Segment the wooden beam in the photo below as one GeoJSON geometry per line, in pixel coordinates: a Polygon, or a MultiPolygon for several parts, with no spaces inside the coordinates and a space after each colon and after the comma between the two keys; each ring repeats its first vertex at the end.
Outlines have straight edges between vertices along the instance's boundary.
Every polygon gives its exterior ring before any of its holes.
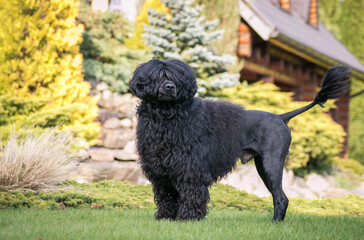
{"type": "Polygon", "coordinates": [[[289,76],[278,72],[261,65],[254,63],[250,61],[246,60],[244,67],[244,69],[258,73],[262,75],[269,75],[273,77],[275,81],[279,82],[292,86],[297,86],[298,84],[298,82],[293,78],[289,76]]]}

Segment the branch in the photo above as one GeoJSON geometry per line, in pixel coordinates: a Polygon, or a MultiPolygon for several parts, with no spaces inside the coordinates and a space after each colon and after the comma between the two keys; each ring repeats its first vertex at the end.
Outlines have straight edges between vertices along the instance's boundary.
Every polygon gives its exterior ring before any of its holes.
{"type": "Polygon", "coordinates": [[[358,96],[362,94],[364,94],[364,90],[362,90],[350,96],[350,99],[358,96]]]}

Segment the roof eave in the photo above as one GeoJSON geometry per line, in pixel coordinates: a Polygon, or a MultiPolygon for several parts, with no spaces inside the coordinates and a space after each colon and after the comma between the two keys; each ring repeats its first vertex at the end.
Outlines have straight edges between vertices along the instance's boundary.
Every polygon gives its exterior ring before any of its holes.
{"type": "Polygon", "coordinates": [[[272,37],[276,36],[277,34],[276,28],[255,9],[252,2],[248,1],[240,1],[242,0],[238,1],[239,11],[241,16],[254,30],[263,40],[267,41],[272,37]]]}
{"type": "MultiPolygon", "coordinates": [[[[276,37],[268,39],[268,42],[296,55],[299,56],[308,61],[316,64],[324,68],[329,68],[335,65],[348,65],[336,60],[331,58],[317,51],[282,34],[278,34],[276,37]]],[[[350,66],[352,70],[353,76],[363,81],[364,81],[364,73],[350,66]]]]}

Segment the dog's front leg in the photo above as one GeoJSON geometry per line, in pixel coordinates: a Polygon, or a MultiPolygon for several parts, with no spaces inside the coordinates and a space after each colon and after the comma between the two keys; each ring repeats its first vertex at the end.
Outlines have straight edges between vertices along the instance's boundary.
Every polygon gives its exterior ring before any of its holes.
{"type": "Polygon", "coordinates": [[[158,220],[165,219],[170,220],[174,220],[176,219],[179,208],[178,200],[179,196],[178,192],[176,190],[173,186],[168,183],[164,182],[152,182],[154,195],[155,204],[157,205],[157,211],[155,214],[155,218],[158,220]]]}
{"type": "Polygon", "coordinates": [[[210,198],[207,186],[196,183],[196,184],[187,183],[183,183],[178,185],[177,189],[180,195],[180,204],[177,216],[178,220],[201,220],[206,216],[207,212],[207,204],[210,198]]]}

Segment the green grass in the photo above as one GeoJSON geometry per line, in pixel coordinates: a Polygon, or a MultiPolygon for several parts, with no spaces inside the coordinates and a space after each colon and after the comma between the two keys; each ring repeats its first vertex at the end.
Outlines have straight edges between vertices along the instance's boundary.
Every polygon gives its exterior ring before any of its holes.
{"type": "Polygon", "coordinates": [[[210,240],[217,239],[338,239],[364,239],[364,218],[351,216],[317,216],[297,214],[288,214],[284,222],[276,224],[270,222],[271,214],[245,211],[229,210],[212,210],[204,221],[196,222],[183,222],[155,221],[153,218],[154,210],[148,210],[89,209],[43,210],[35,209],[8,209],[0,211],[0,239],[123,239],[206,239],[210,240]]]}
{"type": "Polygon", "coordinates": [[[153,217],[155,210],[151,186],[135,186],[125,182],[102,181],[94,184],[81,184],[73,183],[73,186],[56,192],[36,192],[24,190],[0,192],[0,240],[15,239],[199,239],[330,239],[364,239],[364,199],[354,195],[343,198],[316,200],[311,200],[291,197],[285,222],[277,224],[270,223],[273,213],[272,198],[261,198],[225,185],[217,184],[210,188],[211,199],[209,206],[210,211],[205,220],[198,222],[183,222],[155,221],[153,217]]]}

